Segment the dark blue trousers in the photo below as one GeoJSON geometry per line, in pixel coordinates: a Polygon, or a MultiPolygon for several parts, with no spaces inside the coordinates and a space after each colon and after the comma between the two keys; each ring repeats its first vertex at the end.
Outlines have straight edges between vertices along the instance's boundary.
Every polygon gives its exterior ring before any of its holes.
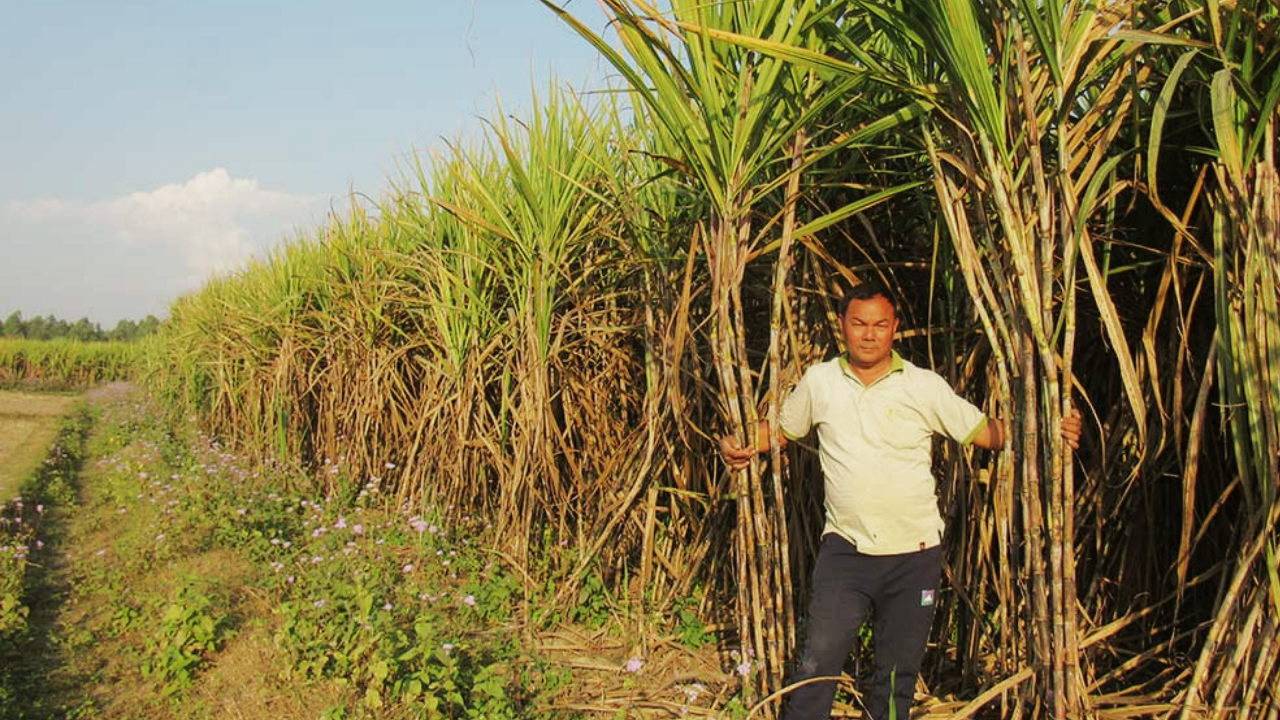
{"type": "MultiPolygon", "coordinates": [[[[938,597],[941,553],[940,547],[900,555],[878,556],[859,553],[852,543],[837,535],[829,534],[823,538],[812,582],[812,591],[808,613],[807,640],[790,683],[821,676],[839,676],[861,628],[870,613],[873,619],[874,675],[866,692],[866,708],[872,720],[890,720],[890,698],[895,720],[907,720],[938,597]]],[[[791,692],[784,717],[788,720],[825,720],[829,717],[836,690],[835,680],[812,683],[791,692]]]]}

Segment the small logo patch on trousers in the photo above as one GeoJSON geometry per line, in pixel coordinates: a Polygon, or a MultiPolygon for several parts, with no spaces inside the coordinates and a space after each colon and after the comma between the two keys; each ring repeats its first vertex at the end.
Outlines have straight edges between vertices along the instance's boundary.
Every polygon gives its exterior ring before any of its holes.
{"type": "Polygon", "coordinates": [[[931,588],[926,590],[922,590],[921,594],[920,605],[922,607],[930,607],[934,605],[935,601],[935,592],[931,588]]]}

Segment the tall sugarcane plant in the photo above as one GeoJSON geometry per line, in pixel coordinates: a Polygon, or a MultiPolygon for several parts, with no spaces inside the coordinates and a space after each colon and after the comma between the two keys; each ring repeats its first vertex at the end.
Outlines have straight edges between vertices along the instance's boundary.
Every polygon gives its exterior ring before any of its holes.
{"type": "MultiPolygon", "coordinates": [[[[1280,277],[1280,187],[1275,146],[1280,117],[1280,11],[1272,4],[1173,3],[1159,18],[1190,45],[1173,64],[1161,95],[1170,103],[1153,124],[1153,138],[1182,123],[1178,100],[1197,99],[1201,132],[1212,152],[1211,162],[1201,168],[1210,232],[1203,251],[1212,255],[1212,280],[1218,393],[1238,477],[1243,513],[1234,529],[1239,554],[1222,569],[1225,580],[1215,600],[1215,612],[1189,682],[1181,696],[1181,717],[1223,718],[1235,713],[1275,713],[1280,706],[1274,689],[1280,676],[1280,636],[1274,619],[1280,611],[1280,581],[1277,558],[1280,551],[1280,452],[1280,277]]],[[[1184,583],[1191,544],[1189,528],[1183,533],[1179,578],[1184,583]]],[[[1181,234],[1195,232],[1186,214],[1164,209],[1181,234]]]]}
{"type": "MultiPolygon", "coordinates": [[[[810,114],[794,110],[803,96],[785,62],[690,31],[687,25],[749,34],[785,45],[800,45],[815,3],[788,0],[737,4],[714,4],[676,0],[668,17],[641,0],[607,0],[624,51],[620,52],[579,23],[568,18],[623,74],[637,98],[676,153],[670,160],[706,200],[709,215],[694,226],[691,242],[705,252],[709,279],[712,356],[723,396],[725,425],[746,442],[754,443],[758,418],[755,371],[747,355],[741,295],[748,257],[762,245],[756,206],[777,183],[786,166],[779,167],[810,114]]],[[[758,660],[757,691],[777,686],[783,674],[788,628],[793,627],[786,546],[786,520],[777,487],[765,486],[759,465],[739,473],[734,486],[738,507],[735,538],[739,606],[738,627],[745,651],[758,660]]]]}
{"type": "MultiPolygon", "coordinates": [[[[961,1],[909,4],[907,12],[919,19],[918,33],[939,51],[931,56],[944,82],[937,119],[925,127],[941,215],[956,246],[966,281],[994,355],[1000,391],[995,405],[1000,416],[1011,419],[1010,462],[1002,464],[995,492],[1015,491],[1021,498],[1025,543],[1021,556],[1030,585],[1021,588],[1023,621],[1031,632],[1022,651],[1042,668],[1033,687],[1057,718],[1086,711],[1084,683],[1078,663],[1080,644],[1074,544],[1074,490],[1069,458],[1054,430],[1069,407],[1076,328],[1077,261],[1085,270],[1087,288],[1111,345],[1135,421],[1139,449],[1145,441],[1145,405],[1130,349],[1097,259],[1098,210],[1123,184],[1113,172],[1126,150],[1115,142],[1125,132],[1135,79],[1142,77],[1136,47],[1116,29],[1123,18],[1113,8],[1063,3],[983,3],[961,1]]],[[[1002,552],[1012,560],[1020,554],[1007,545],[1002,552]]]]}

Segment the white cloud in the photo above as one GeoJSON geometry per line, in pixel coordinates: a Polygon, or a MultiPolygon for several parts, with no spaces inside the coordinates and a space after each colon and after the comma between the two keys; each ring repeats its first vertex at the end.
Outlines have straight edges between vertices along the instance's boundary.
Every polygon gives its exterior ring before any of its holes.
{"type": "MultiPolygon", "coordinates": [[[[0,312],[9,312],[5,305],[29,315],[40,313],[34,307],[114,306],[129,298],[148,297],[149,307],[131,311],[121,308],[119,317],[142,317],[191,290],[217,275],[233,272],[253,257],[265,257],[271,248],[322,221],[330,198],[262,189],[256,179],[233,178],[224,168],[216,168],[179,183],[86,204],[57,198],[12,202],[0,208],[0,233],[9,261],[0,265],[0,312]],[[55,279],[52,283],[32,284],[31,272],[55,279]],[[94,288],[105,297],[84,297],[84,291],[94,288]],[[78,277],[80,282],[59,282],[78,277]]],[[[52,311],[62,317],[78,317],[92,312],[77,314],[52,311]]]]}
{"type": "Polygon", "coordinates": [[[201,283],[214,275],[234,271],[248,259],[270,248],[297,224],[315,219],[309,216],[323,198],[261,189],[257,180],[232,178],[224,168],[200,173],[183,184],[172,184],[114,199],[86,204],[47,199],[13,204],[17,216],[30,222],[57,224],[68,222],[95,227],[123,244],[177,249],[185,256],[188,280],[201,283]]]}

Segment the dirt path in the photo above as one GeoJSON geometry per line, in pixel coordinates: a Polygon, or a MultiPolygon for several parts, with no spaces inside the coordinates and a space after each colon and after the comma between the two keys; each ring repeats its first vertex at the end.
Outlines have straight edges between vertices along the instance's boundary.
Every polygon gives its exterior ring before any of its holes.
{"type": "Polygon", "coordinates": [[[57,417],[67,412],[80,396],[61,394],[41,394],[13,391],[0,391],[0,500],[8,500],[17,495],[19,483],[41,462],[55,434],[57,417]]]}

